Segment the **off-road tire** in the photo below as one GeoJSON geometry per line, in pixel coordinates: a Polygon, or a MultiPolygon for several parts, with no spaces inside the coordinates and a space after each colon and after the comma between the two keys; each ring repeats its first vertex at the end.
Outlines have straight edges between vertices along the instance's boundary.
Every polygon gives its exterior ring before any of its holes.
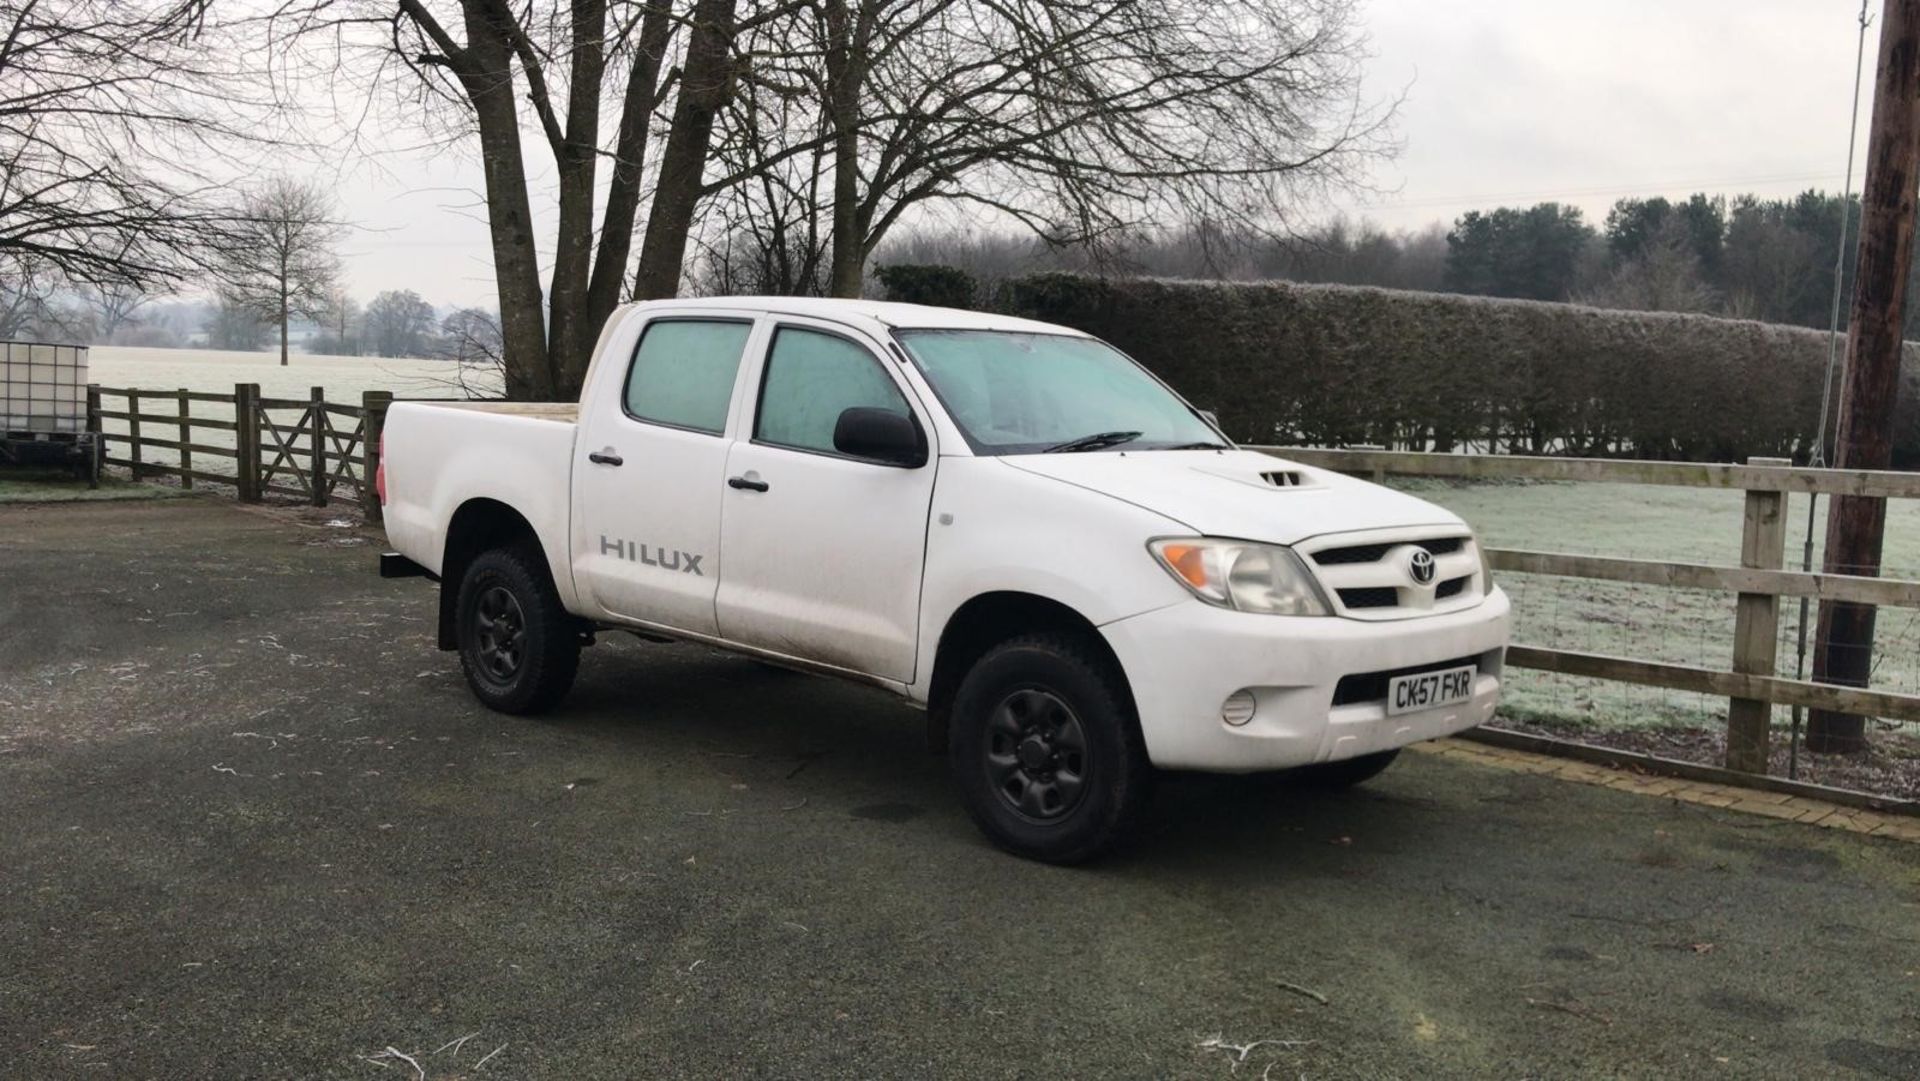
{"type": "Polygon", "coordinates": [[[1123,677],[1110,659],[1075,635],[1051,633],[1016,637],[987,650],[963,677],[952,702],[948,760],[963,803],[976,824],[995,844],[1016,855],[1056,864],[1082,863],[1114,848],[1134,830],[1148,803],[1153,775],[1123,677]],[[1063,794],[1070,778],[1078,778],[1070,795],[1063,794]],[[1024,796],[1031,814],[1019,809],[1024,796]]]}
{"type": "Polygon", "coordinates": [[[1330,762],[1314,764],[1287,771],[1287,780],[1301,785],[1326,790],[1342,790],[1359,785],[1374,778],[1391,766],[1400,754],[1400,749],[1396,749],[1330,762]]]}
{"type": "Polygon", "coordinates": [[[472,693],[484,706],[500,712],[519,715],[535,714],[551,708],[567,694],[577,674],[581,642],[575,619],[565,610],[538,555],[521,548],[497,548],[479,554],[468,564],[459,586],[455,612],[455,626],[462,669],[472,693]],[[503,663],[502,639],[517,641],[517,647],[507,651],[513,663],[503,663]]]}

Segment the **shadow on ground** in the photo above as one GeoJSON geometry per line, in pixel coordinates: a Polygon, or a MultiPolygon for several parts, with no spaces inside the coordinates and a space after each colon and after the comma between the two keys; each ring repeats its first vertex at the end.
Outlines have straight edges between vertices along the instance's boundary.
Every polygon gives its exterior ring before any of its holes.
{"type": "Polygon", "coordinates": [[[24,1077],[414,1077],[407,1055],[430,1077],[1920,1077],[1920,848],[1416,756],[1358,793],[1319,797],[1264,778],[1175,778],[1165,784],[1143,843],[1098,867],[1066,871],[1016,861],[984,845],[958,808],[910,710],[873,693],[697,649],[613,641],[588,653],[576,695],[551,719],[518,722],[478,710],[431,641],[431,586],[373,578],[374,544],[352,531],[199,500],[0,511],[0,819],[8,824],[0,898],[0,1073],[24,1077]]]}

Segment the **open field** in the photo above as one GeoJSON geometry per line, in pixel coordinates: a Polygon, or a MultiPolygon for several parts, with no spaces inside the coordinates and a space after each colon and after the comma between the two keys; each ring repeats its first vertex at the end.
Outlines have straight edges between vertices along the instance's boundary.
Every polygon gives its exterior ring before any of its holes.
{"type": "Polygon", "coordinates": [[[1005,857],[980,839],[951,795],[914,712],[864,688],[784,673],[692,646],[650,646],[617,635],[587,653],[574,695],[555,715],[533,721],[490,714],[469,699],[451,657],[432,650],[432,587],[373,576],[374,538],[212,499],[7,510],[0,550],[0,803],[10,840],[0,887],[0,1073],[23,1077],[415,1077],[384,1049],[416,1056],[428,1078],[1110,1077],[1115,1078],[1911,1078],[1920,1074],[1913,953],[1920,847],[1419,754],[1341,797],[1298,791],[1273,778],[1174,778],[1163,786],[1139,846],[1091,869],[1049,868],[1005,857]]]}
{"type": "Polygon", "coordinates": [[[313,385],[326,387],[328,400],[357,405],[364,390],[386,390],[407,397],[460,397],[454,363],[413,358],[354,357],[293,353],[288,366],[279,366],[277,353],[95,346],[90,349],[90,381],[107,386],[231,393],[236,383],[258,383],[267,397],[306,397],[313,385]]]}
{"type": "MultiPolygon", "coordinates": [[[[1572,483],[1455,483],[1415,479],[1395,484],[1460,513],[1495,547],[1738,565],[1744,493],[1639,485],[1572,483]]],[[[1721,667],[1733,657],[1734,595],[1505,572],[1495,577],[1515,600],[1515,640],[1532,645],[1638,657],[1650,660],[1721,667]]],[[[1724,698],[1520,670],[1513,671],[1502,712],[1605,726],[1722,725],[1726,706],[1724,698]]],[[[1874,688],[1920,694],[1920,610],[1882,609],[1874,688]]],[[[1885,575],[1920,579],[1920,501],[1895,501],[1889,504],[1885,575]]],[[[1797,641],[1798,602],[1782,602],[1779,655],[1785,673],[1792,673],[1797,641]]],[[[1804,537],[1807,496],[1791,496],[1788,502],[1788,562],[1797,567],[1804,537]]],[[[1819,568],[1827,500],[1816,519],[1814,567],[1819,568]]],[[[1787,724],[1790,711],[1779,708],[1775,723],[1787,724]]]]}

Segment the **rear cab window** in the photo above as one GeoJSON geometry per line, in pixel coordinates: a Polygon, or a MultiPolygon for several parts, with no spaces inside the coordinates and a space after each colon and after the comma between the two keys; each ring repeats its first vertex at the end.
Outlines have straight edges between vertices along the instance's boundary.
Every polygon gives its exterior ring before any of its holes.
{"type": "Polygon", "coordinates": [[[752,321],[668,318],[648,322],[630,364],[623,391],[623,409],[634,420],[716,435],[724,433],[737,375],[753,325],[752,321]]]}

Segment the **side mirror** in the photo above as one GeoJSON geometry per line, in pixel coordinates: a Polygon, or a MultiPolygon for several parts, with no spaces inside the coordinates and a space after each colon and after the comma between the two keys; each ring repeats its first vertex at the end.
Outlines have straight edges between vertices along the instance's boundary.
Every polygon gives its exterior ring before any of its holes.
{"type": "Polygon", "coordinates": [[[928,457],[926,442],[917,423],[912,417],[888,409],[873,407],[850,407],[840,414],[834,430],[834,447],[838,452],[854,457],[905,468],[917,468],[925,465],[928,457]]]}
{"type": "Polygon", "coordinates": [[[1220,431],[1220,422],[1218,416],[1214,411],[1206,409],[1199,409],[1197,412],[1201,419],[1217,431],[1220,431]]]}

